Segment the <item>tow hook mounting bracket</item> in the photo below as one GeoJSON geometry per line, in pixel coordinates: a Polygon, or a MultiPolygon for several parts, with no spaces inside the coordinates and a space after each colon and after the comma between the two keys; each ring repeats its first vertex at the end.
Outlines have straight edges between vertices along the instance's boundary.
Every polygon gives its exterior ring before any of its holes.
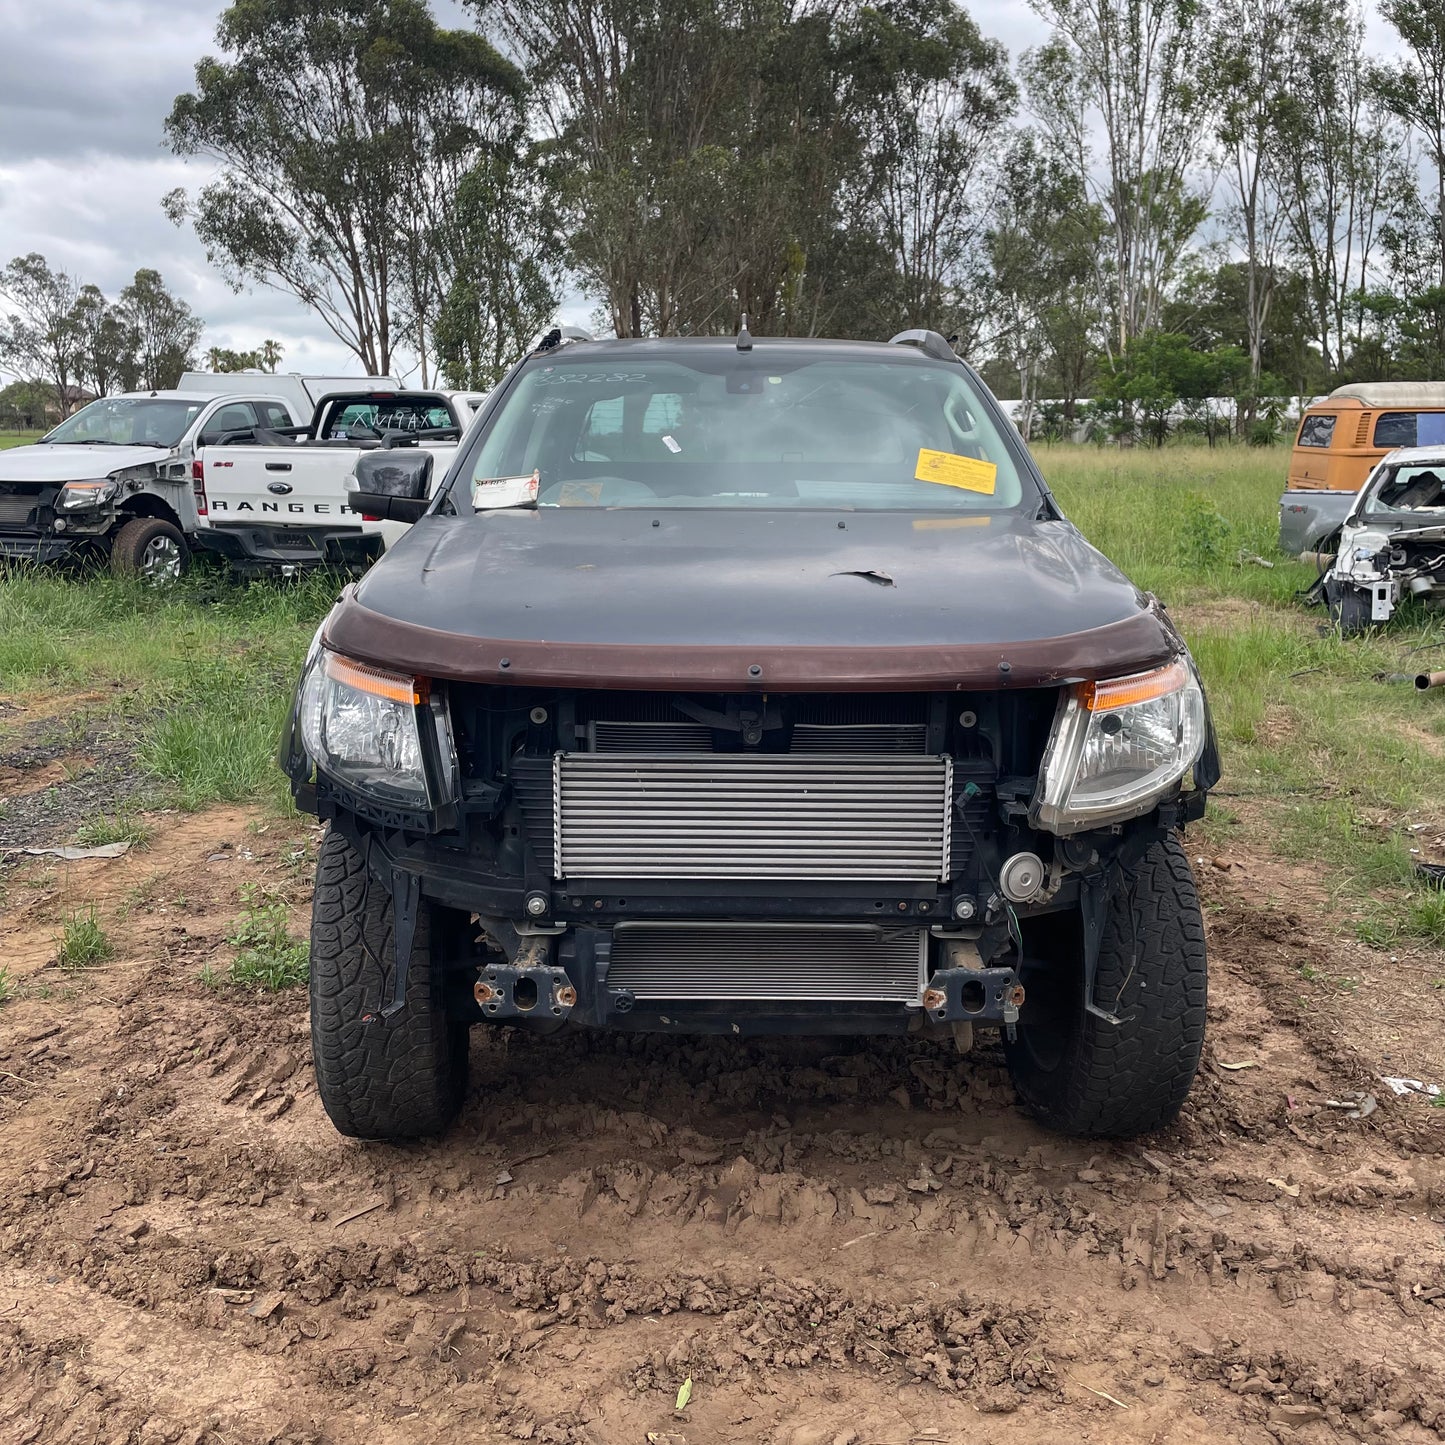
{"type": "Polygon", "coordinates": [[[499,1019],[536,1016],[562,1020],[568,1016],[577,1002],[577,992],[565,970],[550,962],[553,942],[552,934],[530,934],[521,937],[517,951],[509,963],[489,963],[481,967],[473,988],[474,997],[483,1014],[490,1019],[499,1019]]]}
{"type": "Polygon", "coordinates": [[[1004,1027],[1011,1042],[1015,1038],[1020,1009],[1024,1003],[1025,991],[1012,967],[990,967],[978,968],[952,967],[936,971],[929,980],[922,997],[923,1006],[928,1015],[937,1022],[998,1023],[1004,1027]]]}
{"type": "Polygon", "coordinates": [[[489,1020],[535,1016],[565,1019],[577,1002],[576,991],[564,969],[547,966],[499,965],[486,965],[473,986],[475,1001],[489,1020]]]}

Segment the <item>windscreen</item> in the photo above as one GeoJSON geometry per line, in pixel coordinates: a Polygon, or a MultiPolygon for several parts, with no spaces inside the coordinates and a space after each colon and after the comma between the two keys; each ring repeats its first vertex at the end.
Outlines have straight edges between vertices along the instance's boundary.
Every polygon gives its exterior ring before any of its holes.
{"type": "Polygon", "coordinates": [[[514,481],[533,487],[538,507],[692,507],[984,511],[1007,510],[1038,499],[1033,483],[1022,477],[1012,451],[962,367],[879,359],[802,358],[726,349],[680,359],[608,360],[579,348],[579,355],[529,367],[511,390],[456,486],[471,486],[471,497],[455,496],[456,505],[492,506],[514,481]]]}
{"type": "Polygon", "coordinates": [[[171,448],[178,444],[204,406],[205,402],[157,398],[104,398],[88,405],[41,439],[46,444],[74,444],[141,445],[171,448]]]}
{"type": "Polygon", "coordinates": [[[1441,462],[1418,465],[1403,465],[1391,468],[1373,489],[1366,502],[1365,515],[1370,516],[1392,513],[1427,513],[1431,515],[1423,520],[1435,525],[1445,520],[1445,458],[1441,462]]]}

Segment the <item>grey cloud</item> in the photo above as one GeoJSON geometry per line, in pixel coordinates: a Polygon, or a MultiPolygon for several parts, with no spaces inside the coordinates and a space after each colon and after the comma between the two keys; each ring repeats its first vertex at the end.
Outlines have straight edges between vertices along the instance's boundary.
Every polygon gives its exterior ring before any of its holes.
{"type": "MultiPolygon", "coordinates": [[[[314,315],[288,297],[262,288],[235,294],[208,264],[192,233],[171,226],[160,210],[161,196],[178,185],[194,190],[213,174],[203,163],[180,161],[165,147],[162,125],[175,96],[192,85],[195,61],[215,51],[214,26],[227,0],[0,0],[0,265],[15,255],[37,250],[59,267],[115,296],[140,266],[154,267],[207,323],[201,345],[250,349],[269,336],[284,342],[288,369],[342,372],[355,370],[355,361],[314,315]]],[[[1012,53],[1042,37],[1023,0],[1004,0],[997,5],[971,7],[984,31],[1002,40],[1012,53]]],[[[564,299],[560,320],[586,326],[595,307],[588,299],[572,293],[564,299]]],[[[438,19],[450,26],[470,26],[473,15],[457,0],[433,0],[438,19]]]]}
{"type": "Polygon", "coordinates": [[[42,158],[71,159],[93,152],[151,158],[164,150],[162,123],[175,96],[191,86],[195,61],[214,49],[214,31],[222,0],[61,0],[26,4],[17,0],[2,7],[5,43],[0,48],[0,162],[42,158]]]}

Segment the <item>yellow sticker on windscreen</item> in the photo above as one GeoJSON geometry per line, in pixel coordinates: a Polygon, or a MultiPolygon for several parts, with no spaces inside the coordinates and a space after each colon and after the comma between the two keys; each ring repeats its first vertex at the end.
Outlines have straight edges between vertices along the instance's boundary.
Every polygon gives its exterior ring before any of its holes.
{"type": "Polygon", "coordinates": [[[986,495],[994,495],[996,488],[997,465],[991,462],[936,450],[920,449],[915,470],[916,479],[986,495]]]}

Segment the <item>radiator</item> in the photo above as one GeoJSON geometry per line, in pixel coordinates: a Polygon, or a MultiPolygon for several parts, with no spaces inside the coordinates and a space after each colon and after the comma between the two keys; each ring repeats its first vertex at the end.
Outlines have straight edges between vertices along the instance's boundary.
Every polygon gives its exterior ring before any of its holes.
{"type": "Polygon", "coordinates": [[[918,929],[888,929],[873,925],[685,923],[620,923],[614,930],[607,981],[609,988],[627,988],[639,999],[677,1001],[786,1001],[791,1000],[919,1003],[925,979],[927,933],[918,929]]]}

